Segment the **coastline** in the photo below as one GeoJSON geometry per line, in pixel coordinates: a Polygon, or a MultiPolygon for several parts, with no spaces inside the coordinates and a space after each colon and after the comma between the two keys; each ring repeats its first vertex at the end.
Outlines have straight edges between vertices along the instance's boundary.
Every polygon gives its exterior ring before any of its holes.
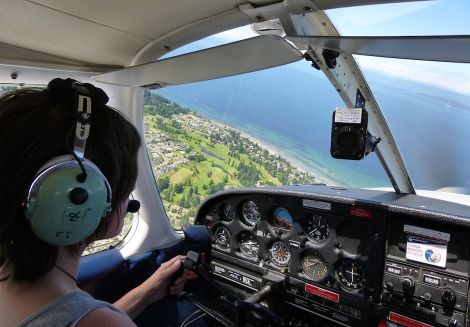
{"type": "Polygon", "coordinates": [[[338,185],[338,182],[304,164],[304,163],[284,153],[278,148],[274,145],[258,138],[249,133],[244,130],[234,127],[224,122],[218,121],[213,119],[209,119],[213,124],[220,128],[225,128],[233,130],[239,132],[241,136],[247,138],[253,142],[266,149],[270,154],[277,155],[288,161],[291,165],[304,172],[306,172],[314,176],[316,182],[321,183],[328,185],[334,186],[338,185]]]}

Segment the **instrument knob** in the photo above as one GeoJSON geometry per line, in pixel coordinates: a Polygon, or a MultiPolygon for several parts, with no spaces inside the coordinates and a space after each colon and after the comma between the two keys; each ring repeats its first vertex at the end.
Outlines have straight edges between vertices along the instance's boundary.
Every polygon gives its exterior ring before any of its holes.
{"type": "Polygon", "coordinates": [[[444,307],[449,309],[454,307],[456,303],[456,295],[452,288],[446,287],[442,292],[441,299],[444,307]]]}
{"type": "Polygon", "coordinates": [[[386,290],[390,292],[393,291],[394,287],[394,286],[393,282],[389,281],[385,283],[384,284],[385,291],[386,290]]]}
{"type": "Polygon", "coordinates": [[[427,305],[428,304],[431,302],[431,297],[432,297],[430,293],[426,292],[422,297],[427,305]]]}
{"type": "Polygon", "coordinates": [[[415,281],[410,277],[405,277],[401,280],[401,284],[403,292],[406,295],[413,295],[415,287],[415,281]]]}

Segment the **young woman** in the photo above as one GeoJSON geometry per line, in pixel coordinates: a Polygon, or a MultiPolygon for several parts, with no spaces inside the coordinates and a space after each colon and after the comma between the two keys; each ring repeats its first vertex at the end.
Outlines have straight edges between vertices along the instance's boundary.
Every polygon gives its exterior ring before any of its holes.
{"type": "MultiPolygon", "coordinates": [[[[151,277],[117,301],[114,305],[95,300],[77,287],[76,279],[80,257],[87,245],[96,240],[113,237],[120,232],[127,209],[129,195],[133,189],[137,178],[137,154],[141,141],[137,130],[121,114],[105,105],[108,99],[103,91],[88,84],[82,84],[70,79],[54,79],[45,90],[22,90],[7,94],[0,98],[0,205],[2,209],[0,216],[0,326],[134,326],[132,318],[136,316],[148,305],[160,300],[169,294],[179,293],[185,285],[185,275],[175,279],[180,267],[182,257],[176,257],[163,264],[151,277]],[[104,183],[99,183],[98,187],[105,187],[103,205],[105,210],[99,215],[97,225],[81,239],[70,244],[69,234],[73,236],[73,232],[49,231],[57,227],[48,226],[49,216],[62,215],[62,211],[67,212],[71,222],[75,222],[82,205],[95,196],[79,185],[67,194],[69,203],[62,209],[59,204],[51,203],[39,208],[40,201],[54,201],[57,192],[41,200],[40,196],[31,194],[47,188],[41,174],[48,174],[56,168],[54,161],[63,160],[81,171],[77,179],[91,179],[95,169],[98,180],[103,176],[104,183]],[[58,238],[65,237],[64,241],[49,241],[49,236],[58,238]],[[79,157],[83,149],[85,160],[79,157]],[[92,112],[82,115],[92,107],[92,112]]],[[[64,183],[59,175],[52,185],[64,183]]],[[[64,168],[65,174],[69,174],[70,168],[64,168]]]]}

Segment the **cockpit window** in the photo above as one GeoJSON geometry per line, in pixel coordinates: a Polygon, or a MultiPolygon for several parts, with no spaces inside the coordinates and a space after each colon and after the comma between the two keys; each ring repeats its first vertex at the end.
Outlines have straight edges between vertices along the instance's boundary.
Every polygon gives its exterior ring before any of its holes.
{"type": "Polygon", "coordinates": [[[387,36],[440,35],[465,35],[469,33],[468,14],[468,0],[454,0],[452,1],[420,1],[374,5],[351,7],[329,10],[325,11],[341,35],[354,36],[387,36]],[[452,19],[442,19],[442,17],[448,17],[452,19]]]}
{"type": "Polygon", "coordinates": [[[359,58],[370,86],[385,116],[407,166],[416,189],[421,190],[435,190],[463,194],[470,194],[470,174],[468,170],[470,163],[470,154],[468,150],[468,127],[470,123],[470,97],[467,93],[470,89],[470,64],[454,64],[378,58],[364,60],[359,58]]]}
{"type": "MultiPolygon", "coordinates": [[[[146,90],[144,104],[145,137],[150,159],[164,205],[173,226],[177,229],[184,223],[193,221],[198,206],[207,196],[221,190],[234,187],[325,183],[329,185],[360,187],[392,187],[375,155],[371,154],[361,161],[334,160],[330,154],[330,144],[332,113],[336,107],[344,107],[344,103],[322,72],[317,71],[305,60],[296,63],[261,71],[209,81],[146,90]]],[[[211,38],[206,38],[203,43],[210,46],[211,38]]],[[[214,36],[215,44],[221,40],[214,36]]]]}
{"type": "Polygon", "coordinates": [[[12,85],[0,85],[0,96],[5,94],[16,90],[17,88],[16,86],[12,85]]]}
{"type": "Polygon", "coordinates": [[[238,28],[236,28],[216,34],[186,45],[171,51],[166,54],[160,59],[172,57],[204,49],[242,40],[250,38],[257,36],[252,29],[250,25],[246,25],[238,28]]]}
{"type": "MultiPolygon", "coordinates": [[[[377,101],[385,116],[402,155],[416,189],[448,192],[470,195],[470,174],[468,170],[470,159],[467,131],[470,123],[470,65],[466,64],[395,59],[361,56],[355,56],[377,101]]],[[[468,2],[461,0],[455,1],[428,1],[412,3],[392,4],[331,10],[327,13],[342,35],[354,36],[391,35],[464,35],[469,33],[470,27],[465,12],[468,12],[468,2]],[[443,15],[453,18],[444,22],[438,18],[443,15]],[[375,15],[379,10],[382,15],[375,15]]]]}

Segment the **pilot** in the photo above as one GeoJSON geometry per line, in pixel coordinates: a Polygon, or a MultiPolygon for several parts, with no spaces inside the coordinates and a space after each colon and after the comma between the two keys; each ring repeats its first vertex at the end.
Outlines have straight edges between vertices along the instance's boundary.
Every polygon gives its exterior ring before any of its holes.
{"type": "Polygon", "coordinates": [[[95,299],[77,286],[77,274],[81,255],[91,242],[116,236],[121,230],[128,206],[129,196],[135,185],[137,176],[137,155],[141,142],[138,131],[121,114],[107,106],[108,97],[101,89],[69,79],[53,79],[45,90],[22,89],[0,97],[0,204],[2,211],[0,218],[0,326],[135,326],[133,319],[149,305],[183,290],[186,280],[185,274],[179,274],[182,256],[177,256],[164,263],[144,282],[130,291],[112,305],[95,299]]]}

